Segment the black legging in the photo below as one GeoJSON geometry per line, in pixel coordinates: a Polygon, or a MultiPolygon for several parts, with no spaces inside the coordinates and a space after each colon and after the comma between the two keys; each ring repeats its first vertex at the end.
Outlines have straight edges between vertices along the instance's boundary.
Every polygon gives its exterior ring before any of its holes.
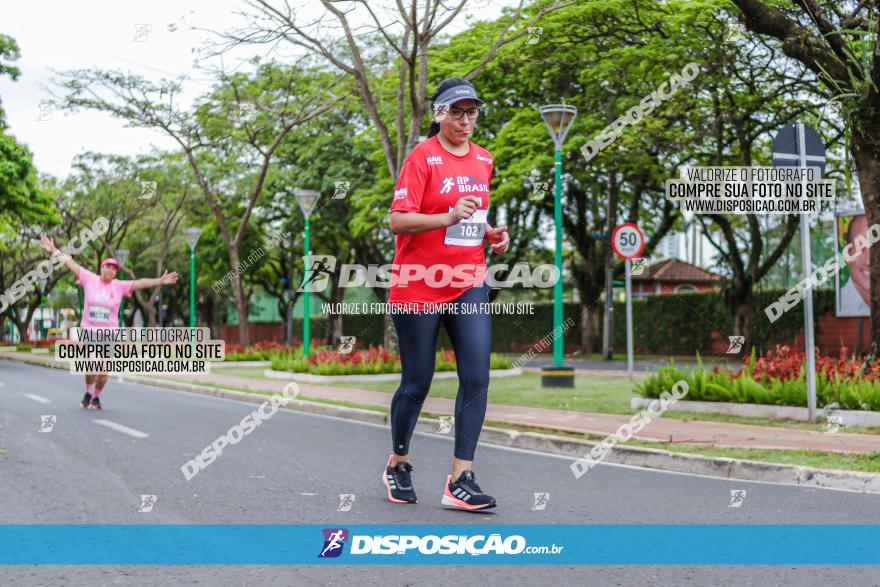
{"type": "Polygon", "coordinates": [[[467,290],[452,301],[458,303],[458,311],[391,314],[397,332],[402,368],[401,384],[394,395],[391,405],[391,427],[394,453],[398,455],[408,454],[410,440],[434,376],[437,338],[441,321],[452,343],[456,359],[459,385],[455,406],[455,440],[454,457],[472,462],[486,412],[491,346],[491,319],[486,307],[490,287],[484,284],[467,290]],[[464,312],[463,304],[467,304],[469,312],[464,312]]]}

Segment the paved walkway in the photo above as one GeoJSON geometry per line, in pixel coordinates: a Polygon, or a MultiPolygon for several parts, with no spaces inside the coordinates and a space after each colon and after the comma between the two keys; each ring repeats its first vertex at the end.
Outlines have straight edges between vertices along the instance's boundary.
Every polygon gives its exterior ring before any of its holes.
{"type": "MultiPolygon", "coordinates": [[[[726,447],[738,447],[792,449],[808,448],[826,451],[861,453],[880,451],[880,435],[839,433],[834,434],[802,429],[706,421],[682,420],[666,416],[653,421],[635,436],[646,441],[699,444],[726,447]]],[[[607,414],[489,403],[485,419],[499,422],[605,436],[616,432],[617,428],[631,419],[630,415],[607,414]]],[[[342,401],[358,404],[390,408],[392,393],[303,383],[298,383],[301,395],[307,398],[342,401]]],[[[202,383],[268,391],[281,391],[288,382],[221,374],[177,376],[173,378],[202,383]]],[[[454,415],[455,400],[445,398],[433,398],[429,396],[424,405],[424,411],[441,415],[454,415]]]]}
{"type": "MultiPolygon", "coordinates": [[[[864,453],[880,451],[880,435],[823,432],[803,429],[706,421],[692,421],[663,417],[649,423],[635,436],[641,440],[675,443],[703,444],[711,446],[787,449],[812,449],[837,452],[864,453]]],[[[486,420],[579,433],[585,433],[603,436],[613,434],[623,424],[629,422],[631,415],[605,414],[534,407],[528,407],[489,403],[487,410],[486,420]]],[[[299,383],[301,395],[307,398],[341,401],[389,409],[392,393],[303,383],[299,383]]],[[[167,378],[205,384],[266,391],[281,391],[288,382],[282,380],[264,379],[214,373],[209,375],[177,375],[167,378]]],[[[424,411],[440,415],[454,415],[454,399],[428,397],[424,406],[424,411]]],[[[4,356],[36,362],[53,362],[48,356],[17,353],[0,353],[0,359],[4,356]]]]}

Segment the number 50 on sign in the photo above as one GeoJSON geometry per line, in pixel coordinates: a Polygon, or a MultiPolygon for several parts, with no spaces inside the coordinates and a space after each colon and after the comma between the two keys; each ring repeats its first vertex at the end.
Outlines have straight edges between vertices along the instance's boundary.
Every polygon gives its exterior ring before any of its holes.
{"type": "Polygon", "coordinates": [[[612,233],[612,249],[621,259],[628,260],[640,256],[644,249],[645,245],[645,239],[644,234],[640,228],[634,223],[626,223],[616,227],[612,233]]]}

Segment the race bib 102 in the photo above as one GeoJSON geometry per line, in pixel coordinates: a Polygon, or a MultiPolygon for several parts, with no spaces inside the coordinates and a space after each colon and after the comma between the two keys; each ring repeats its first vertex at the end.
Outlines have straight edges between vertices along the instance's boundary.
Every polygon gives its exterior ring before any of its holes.
{"type": "MultiPolygon", "coordinates": [[[[444,244],[448,245],[467,246],[479,246],[483,243],[486,227],[488,209],[477,209],[469,219],[461,221],[457,224],[447,227],[445,235],[444,244]]],[[[454,209],[450,206],[449,210],[450,212],[454,209]]]]}

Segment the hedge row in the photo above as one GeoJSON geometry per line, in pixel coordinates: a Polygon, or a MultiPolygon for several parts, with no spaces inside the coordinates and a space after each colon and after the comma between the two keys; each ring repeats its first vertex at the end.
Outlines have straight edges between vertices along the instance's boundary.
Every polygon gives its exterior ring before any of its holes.
{"type": "MultiPolygon", "coordinates": [[[[711,350],[713,330],[725,336],[733,333],[733,310],[726,305],[721,292],[707,292],[657,295],[633,302],[634,345],[638,353],[690,355],[711,350]]],[[[526,348],[549,334],[552,329],[553,303],[535,303],[533,314],[514,315],[498,313],[493,315],[493,352],[508,352],[526,348]]],[[[763,309],[783,294],[784,290],[755,292],[752,302],[754,314],[754,331],[748,337],[761,353],[777,344],[791,342],[803,325],[803,303],[799,304],[772,324],[766,317],[763,309]]],[[[356,336],[360,345],[382,345],[383,316],[360,314],[343,317],[343,334],[356,336]]],[[[571,319],[573,325],[565,332],[566,351],[578,348],[581,334],[580,303],[564,303],[563,320],[571,319]]],[[[625,349],[625,303],[616,302],[614,306],[614,348],[618,351],[625,349]]],[[[815,315],[820,316],[834,310],[834,290],[813,291],[815,315]]],[[[312,337],[323,337],[326,318],[311,318],[312,337]]],[[[445,331],[442,327],[438,344],[442,348],[452,348],[445,331]]],[[[300,320],[295,320],[294,332],[298,334],[302,331],[300,320]]],[[[600,336],[604,329],[600,311],[600,336]]]]}

